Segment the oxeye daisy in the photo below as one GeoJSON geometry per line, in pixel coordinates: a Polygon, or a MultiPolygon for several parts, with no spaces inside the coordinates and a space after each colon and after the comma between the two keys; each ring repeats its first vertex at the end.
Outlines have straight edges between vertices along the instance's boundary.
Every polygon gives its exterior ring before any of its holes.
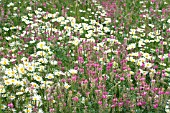
{"type": "Polygon", "coordinates": [[[48,63],[48,60],[46,58],[41,58],[37,60],[41,63],[46,63],[44,64],[48,63]]]}
{"type": "Polygon", "coordinates": [[[13,96],[12,94],[9,98],[12,100],[16,99],[15,98],[14,94],[13,96]]]}
{"type": "Polygon", "coordinates": [[[37,48],[41,49],[45,49],[44,48],[46,44],[45,42],[40,42],[37,44],[37,48]]]}
{"type": "Polygon", "coordinates": [[[5,90],[4,85],[0,85],[0,94],[3,93],[5,93],[5,90]]]}
{"type": "Polygon", "coordinates": [[[29,83],[31,84],[31,87],[35,88],[39,88],[39,85],[36,83],[34,82],[29,83]]]}
{"type": "Polygon", "coordinates": [[[50,73],[48,74],[47,74],[45,78],[49,79],[53,79],[54,77],[54,75],[50,73]]]}
{"type": "Polygon", "coordinates": [[[46,54],[46,52],[42,51],[38,51],[37,54],[37,56],[45,56],[46,54]]]}
{"type": "Polygon", "coordinates": [[[21,74],[25,74],[26,72],[25,68],[20,66],[19,68],[18,66],[18,72],[21,74]]]}
{"type": "Polygon", "coordinates": [[[136,44],[134,43],[132,43],[128,45],[126,49],[129,50],[136,48],[136,44]]]}
{"type": "Polygon", "coordinates": [[[31,7],[27,7],[26,10],[29,11],[33,9],[31,7]]]}
{"type": "Polygon", "coordinates": [[[151,59],[152,58],[149,53],[143,53],[143,57],[147,59],[151,59]]]}
{"type": "Polygon", "coordinates": [[[23,110],[25,113],[32,113],[32,109],[31,108],[28,108],[23,110]]]}
{"type": "Polygon", "coordinates": [[[40,101],[41,100],[41,96],[39,95],[35,95],[31,97],[33,101],[40,101]]]}
{"type": "Polygon", "coordinates": [[[16,92],[16,95],[22,95],[24,93],[22,92],[16,92]]]}
{"type": "Polygon", "coordinates": [[[11,84],[16,84],[17,80],[15,79],[8,79],[11,84]]]}
{"type": "Polygon", "coordinates": [[[130,32],[129,33],[133,35],[137,34],[136,33],[136,29],[130,29],[130,32]]]}
{"type": "Polygon", "coordinates": [[[0,64],[3,65],[8,65],[9,64],[9,60],[5,58],[2,58],[0,64]]]}
{"type": "Polygon", "coordinates": [[[150,63],[145,63],[145,67],[147,68],[151,68],[152,66],[152,64],[150,63]]]}
{"type": "Polygon", "coordinates": [[[73,75],[77,74],[77,70],[74,69],[70,69],[69,72],[70,73],[73,75]]]}
{"type": "Polygon", "coordinates": [[[6,105],[2,104],[1,107],[2,110],[4,110],[8,107],[6,105]]]}
{"type": "Polygon", "coordinates": [[[13,84],[8,80],[10,79],[8,79],[4,81],[5,85],[8,85],[6,86],[13,84]]]}
{"type": "Polygon", "coordinates": [[[57,65],[57,61],[53,60],[51,60],[50,63],[52,65],[57,65]]]}
{"type": "Polygon", "coordinates": [[[41,71],[45,71],[45,66],[41,65],[38,67],[38,71],[43,72],[41,71]]]}
{"type": "Polygon", "coordinates": [[[27,66],[27,68],[26,69],[31,72],[32,72],[36,69],[35,68],[34,66],[27,66]]]}
{"type": "Polygon", "coordinates": [[[65,83],[64,85],[64,89],[65,88],[67,89],[71,86],[67,84],[69,83],[65,83]]]}
{"type": "Polygon", "coordinates": [[[39,82],[43,82],[41,81],[43,80],[41,76],[36,75],[35,77],[34,75],[34,79],[39,82]]]}

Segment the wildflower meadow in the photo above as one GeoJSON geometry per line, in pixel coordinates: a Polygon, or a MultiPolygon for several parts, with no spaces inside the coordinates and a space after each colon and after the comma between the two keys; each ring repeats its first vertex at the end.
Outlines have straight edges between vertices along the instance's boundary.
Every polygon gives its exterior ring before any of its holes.
{"type": "Polygon", "coordinates": [[[170,113],[170,0],[0,0],[0,113],[170,113]]]}

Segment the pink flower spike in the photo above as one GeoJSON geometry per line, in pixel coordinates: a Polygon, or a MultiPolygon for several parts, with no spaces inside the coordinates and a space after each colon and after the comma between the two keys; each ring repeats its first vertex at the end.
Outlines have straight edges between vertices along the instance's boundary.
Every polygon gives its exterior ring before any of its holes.
{"type": "Polygon", "coordinates": [[[14,107],[13,103],[10,103],[9,102],[8,107],[13,108],[14,108],[14,107]]]}
{"type": "Polygon", "coordinates": [[[120,80],[123,81],[125,80],[124,77],[120,77],[120,80]]]}
{"type": "Polygon", "coordinates": [[[102,101],[98,101],[98,104],[101,105],[102,105],[102,101]]]}
{"type": "Polygon", "coordinates": [[[168,58],[170,58],[170,51],[168,54],[168,58]]]}
{"type": "Polygon", "coordinates": [[[115,108],[116,106],[116,104],[111,105],[112,108],[115,108]]]}
{"type": "Polygon", "coordinates": [[[72,98],[73,101],[78,102],[79,100],[80,99],[76,96],[72,98]]]}
{"type": "Polygon", "coordinates": [[[154,106],[155,110],[158,106],[158,104],[154,104],[153,108],[154,106]]]}
{"type": "Polygon", "coordinates": [[[102,98],[105,99],[108,97],[106,95],[102,95],[102,98]]]}

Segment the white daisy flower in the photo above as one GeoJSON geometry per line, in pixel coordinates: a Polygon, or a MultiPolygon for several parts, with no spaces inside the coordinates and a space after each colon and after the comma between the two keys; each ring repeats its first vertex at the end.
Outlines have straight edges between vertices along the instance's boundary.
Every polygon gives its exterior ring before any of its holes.
{"type": "Polygon", "coordinates": [[[37,44],[37,48],[41,49],[45,49],[44,48],[46,44],[45,42],[40,42],[37,44]]]}

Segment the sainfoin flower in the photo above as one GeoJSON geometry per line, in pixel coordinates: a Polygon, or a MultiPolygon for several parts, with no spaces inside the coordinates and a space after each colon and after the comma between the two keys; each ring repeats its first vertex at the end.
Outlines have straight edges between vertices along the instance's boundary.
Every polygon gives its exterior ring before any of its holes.
{"type": "Polygon", "coordinates": [[[9,103],[8,106],[9,108],[13,108],[14,107],[13,103],[9,103]]]}
{"type": "Polygon", "coordinates": [[[79,100],[80,99],[76,96],[72,98],[73,101],[78,102],[79,100]]]}

